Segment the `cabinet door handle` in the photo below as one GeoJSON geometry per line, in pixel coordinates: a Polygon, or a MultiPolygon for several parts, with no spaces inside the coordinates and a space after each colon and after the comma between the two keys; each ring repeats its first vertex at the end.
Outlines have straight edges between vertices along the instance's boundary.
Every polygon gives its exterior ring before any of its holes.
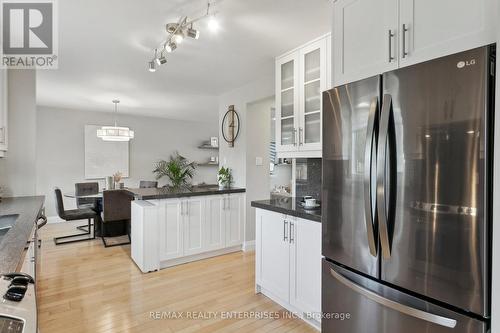
{"type": "Polygon", "coordinates": [[[303,128],[301,127],[299,127],[299,145],[303,145],[304,143],[303,128]]]}
{"type": "Polygon", "coordinates": [[[292,140],[293,146],[297,146],[297,131],[295,127],[294,129],[293,127],[292,134],[293,138],[292,136],[293,142],[292,140]]]}
{"type": "Polygon", "coordinates": [[[290,243],[294,243],[294,223],[292,222],[290,222],[290,233],[289,240],[290,238],[290,243]]]}
{"type": "Polygon", "coordinates": [[[182,217],[184,213],[183,208],[184,203],[185,202],[181,201],[181,207],[180,214],[182,217]]]}
{"type": "Polygon", "coordinates": [[[388,30],[388,62],[391,63],[394,59],[394,57],[392,55],[392,43],[393,37],[396,35],[391,31],[393,30],[388,30]]]}
{"type": "Polygon", "coordinates": [[[409,54],[408,53],[406,49],[406,34],[409,30],[406,24],[403,24],[402,27],[402,58],[407,58],[405,57],[409,54]]]}
{"type": "Polygon", "coordinates": [[[288,232],[287,228],[288,226],[288,221],[286,220],[284,220],[283,229],[283,241],[286,242],[288,241],[288,234],[287,236],[288,232]]]}
{"type": "Polygon", "coordinates": [[[0,127],[0,143],[3,143],[1,144],[5,143],[6,139],[5,141],[5,127],[0,127]]]}

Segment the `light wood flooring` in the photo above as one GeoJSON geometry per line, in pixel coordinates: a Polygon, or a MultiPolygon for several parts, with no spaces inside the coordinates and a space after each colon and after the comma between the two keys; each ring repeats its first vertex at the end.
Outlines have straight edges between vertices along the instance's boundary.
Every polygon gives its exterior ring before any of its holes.
{"type": "Polygon", "coordinates": [[[254,294],[254,253],[236,253],[178,266],[143,275],[130,259],[130,246],[104,248],[100,239],[87,242],[55,246],[52,237],[73,233],[75,225],[70,223],[48,224],[41,230],[42,246],[38,284],[39,329],[41,333],[118,332],[263,332],[318,332],[299,319],[286,318],[284,309],[264,296],[254,294]],[[279,319],[220,319],[221,313],[226,311],[245,312],[279,312],[279,319]],[[187,316],[187,312],[203,312],[207,317],[209,312],[218,312],[216,319],[194,319],[190,318],[170,319],[151,319],[151,312],[183,312],[182,316],[187,316]]]}

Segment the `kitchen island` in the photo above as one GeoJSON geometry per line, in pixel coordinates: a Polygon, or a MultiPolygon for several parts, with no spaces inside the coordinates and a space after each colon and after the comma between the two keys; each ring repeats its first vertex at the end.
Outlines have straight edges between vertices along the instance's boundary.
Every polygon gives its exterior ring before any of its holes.
{"type": "Polygon", "coordinates": [[[242,250],[245,226],[245,189],[239,188],[220,189],[216,187],[199,186],[186,189],[175,190],[168,188],[128,189],[129,193],[136,199],[132,202],[131,227],[131,257],[140,269],[144,273],[180,264],[242,250]]]}

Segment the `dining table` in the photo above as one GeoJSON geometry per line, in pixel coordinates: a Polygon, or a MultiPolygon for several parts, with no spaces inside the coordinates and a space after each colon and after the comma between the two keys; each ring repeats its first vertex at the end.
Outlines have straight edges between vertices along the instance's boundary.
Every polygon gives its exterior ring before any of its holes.
{"type": "MultiPolygon", "coordinates": [[[[99,237],[101,236],[101,231],[102,219],[101,214],[103,210],[103,192],[102,191],[92,194],[78,195],[74,192],[68,192],[64,193],[64,197],[75,199],[75,200],[83,198],[94,199],[96,200],[96,204],[94,210],[98,213],[98,217],[94,220],[95,235],[99,237]]],[[[128,226],[124,223],[114,223],[106,228],[105,237],[113,237],[122,235],[127,234],[127,230],[128,226]]]]}

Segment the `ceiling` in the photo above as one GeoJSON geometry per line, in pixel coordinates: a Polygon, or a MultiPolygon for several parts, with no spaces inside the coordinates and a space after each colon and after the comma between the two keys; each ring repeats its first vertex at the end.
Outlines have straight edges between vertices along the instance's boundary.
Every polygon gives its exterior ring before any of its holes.
{"type": "Polygon", "coordinates": [[[165,23],[175,22],[183,15],[194,17],[204,13],[207,0],[59,0],[59,70],[40,70],[37,74],[37,104],[43,106],[100,111],[111,111],[113,107],[111,100],[118,97],[122,102],[119,109],[121,113],[189,120],[211,121],[218,112],[217,96],[266,75],[274,74],[274,57],[330,31],[330,4],[327,0],[220,0],[215,7],[220,28],[218,32],[211,32],[207,27],[207,20],[200,22],[194,27],[201,31],[199,40],[185,40],[168,58],[168,63],[153,73],[147,72],[147,62],[152,59],[153,49],[164,39],[165,23]]]}

